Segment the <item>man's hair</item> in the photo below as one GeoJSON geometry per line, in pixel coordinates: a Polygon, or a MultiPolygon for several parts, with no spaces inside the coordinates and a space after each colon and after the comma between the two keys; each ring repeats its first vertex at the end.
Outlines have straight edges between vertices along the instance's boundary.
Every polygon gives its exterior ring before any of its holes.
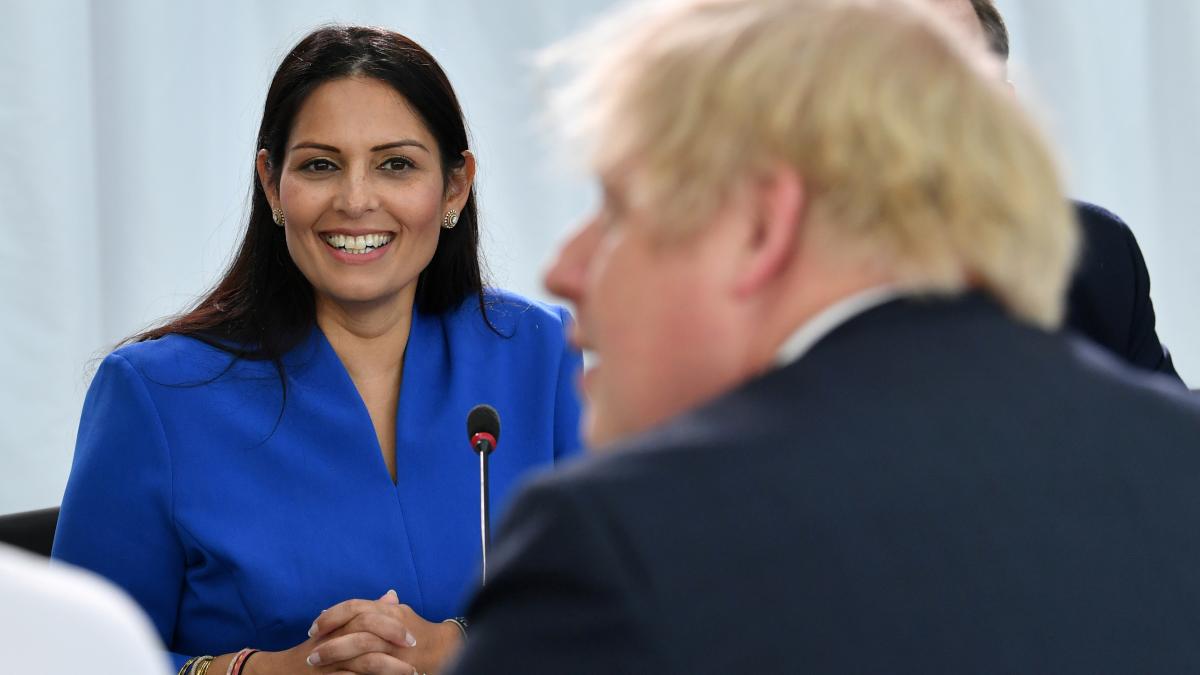
{"type": "Polygon", "coordinates": [[[1007,60],[1010,55],[1009,33],[1003,18],[995,4],[994,0],[971,0],[971,3],[986,36],[989,48],[999,57],[1003,60],[1007,60]]]}
{"type": "Polygon", "coordinates": [[[653,215],[655,234],[665,243],[695,234],[737,195],[782,163],[802,176],[807,200],[803,226],[842,245],[841,249],[869,264],[882,264],[912,291],[954,293],[973,286],[986,289],[1019,317],[1048,328],[1059,323],[1077,235],[1052,155],[1034,127],[997,80],[992,56],[971,46],[923,4],[900,0],[678,0],[634,6],[547,52],[546,64],[567,70],[568,79],[555,101],[557,116],[570,135],[584,142],[584,153],[596,174],[625,181],[627,206],[653,215]]]}

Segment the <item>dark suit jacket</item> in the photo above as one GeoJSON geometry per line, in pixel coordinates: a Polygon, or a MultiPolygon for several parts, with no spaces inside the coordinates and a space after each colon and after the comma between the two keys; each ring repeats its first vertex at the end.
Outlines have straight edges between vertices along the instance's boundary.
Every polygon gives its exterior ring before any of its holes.
{"type": "Polygon", "coordinates": [[[1156,334],[1155,315],[1150,296],[1150,279],[1142,253],[1130,228],[1116,215],[1098,206],[1076,201],[1075,206],[1081,229],[1082,249],[1079,263],[1069,291],[1066,326],[1138,367],[1179,378],[1169,355],[1156,334]]]}
{"type": "Polygon", "coordinates": [[[1131,370],[1089,344],[1018,325],[994,304],[978,295],[951,301],[897,300],[856,317],[823,339],[805,356],[619,449],[541,479],[514,506],[492,553],[492,575],[470,608],[471,634],[455,674],[610,675],[621,673],[1179,673],[1200,670],[1200,405],[1163,377],[1131,370]]]}

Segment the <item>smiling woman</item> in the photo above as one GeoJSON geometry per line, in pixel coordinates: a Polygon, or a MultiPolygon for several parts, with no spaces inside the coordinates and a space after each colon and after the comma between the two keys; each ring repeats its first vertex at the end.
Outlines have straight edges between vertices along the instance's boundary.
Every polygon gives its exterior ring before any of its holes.
{"type": "Polygon", "coordinates": [[[246,235],[226,275],[193,309],[135,338],[105,359],[87,396],[53,556],[95,570],[125,587],[149,613],[182,673],[224,672],[251,675],[304,672],[437,673],[461,641],[462,627],[452,622],[474,577],[480,529],[474,456],[461,433],[468,411],[479,402],[490,402],[504,418],[506,448],[491,461],[493,515],[523,474],[577,452],[579,408],[573,383],[581,361],[564,339],[565,311],[482,285],[473,181],[476,170],[459,104],[447,78],[431,55],[403,35],[367,27],[328,27],[310,34],[282,61],[267,96],[255,159],[256,179],[246,235]]]}
{"type": "Polygon", "coordinates": [[[268,150],[258,151],[258,174],[275,212],[280,213],[291,258],[317,292],[318,309],[324,301],[365,303],[388,302],[400,294],[410,306],[417,291],[415,281],[435,253],[444,216],[464,209],[474,174],[474,159],[468,150],[447,158],[453,165],[444,177],[437,141],[405,99],[388,83],[369,77],[353,76],[324,83],[315,89],[297,114],[289,144],[276,177],[268,150]]]}

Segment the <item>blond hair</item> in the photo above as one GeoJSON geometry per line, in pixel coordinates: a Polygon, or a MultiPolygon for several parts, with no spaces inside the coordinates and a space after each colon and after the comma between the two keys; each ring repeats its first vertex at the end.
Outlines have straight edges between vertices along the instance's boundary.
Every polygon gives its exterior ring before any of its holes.
{"type": "Polygon", "coordinates": [[[570,78],[556,97],[557,116],[570,135],[584,141],[591,168],[601,175],[637,168],[629,200],[654,212],[663,237],[688,236],[705,223],[746,180],[781,163],[794,167],[804,180],[810,203],[806,223],[816,223],[864,255],[883,260],[902,282],[917,290],[954,293],[970,285],[985,287],[1019,317],[1047,328],[1058,324],[1078,235],[1053,158],[1034,126],[999,85],[992,58],[962,41],[929,10],[904,0],[677,0],[630,7],[580,36],[550,48],[544,58],[554,68],[567,67],[570,78]]]}

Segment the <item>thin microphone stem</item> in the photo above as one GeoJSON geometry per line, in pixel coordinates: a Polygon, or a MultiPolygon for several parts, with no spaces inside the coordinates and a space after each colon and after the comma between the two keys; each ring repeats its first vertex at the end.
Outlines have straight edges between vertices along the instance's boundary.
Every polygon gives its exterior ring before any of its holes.
{"type": "Polygon", "coordinates": [[[490,538],[489,516],[488,477],[488,442],[480,440],[478,451],[480,459],[480,505],[482,550],[482,565],[481,584],[486,583],[487,575],[487,561],[490,538]]]}

